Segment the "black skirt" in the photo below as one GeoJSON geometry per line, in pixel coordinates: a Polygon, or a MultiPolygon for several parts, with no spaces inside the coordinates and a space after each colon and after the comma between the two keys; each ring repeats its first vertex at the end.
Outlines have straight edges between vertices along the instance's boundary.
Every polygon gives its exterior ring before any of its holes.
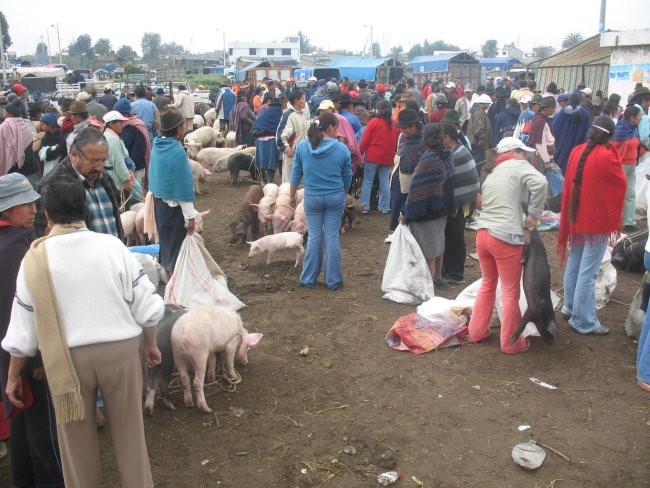
{"type": "Polygon", "coordinates": [[[157,198],[154,200],[154,210],[160,245],[160,264],[166,270],[173,271],[175,266],[182,243],[186,236],[185,224],[181,206],[171,207],[162,200],[157,198]]]}

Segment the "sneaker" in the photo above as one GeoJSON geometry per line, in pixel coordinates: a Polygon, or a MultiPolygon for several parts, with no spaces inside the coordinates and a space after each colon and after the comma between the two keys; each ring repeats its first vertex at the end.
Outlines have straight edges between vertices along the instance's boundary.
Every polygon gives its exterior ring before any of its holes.
{"type": "Polygon", "coordinates": [[[433,281],[435,290],[436,289],[441,289],[446,287],[446,285],[443,279],[438,279],[440,280],[435,280],[433,281]]]}
{"type": "Polygon", "coordinates": [[[394,235],[395,234],[391,233],[385,238],[384,243],[392,243],[393,241],[394,235]]]}
{"type": "Polygon", "coordinates": [[[600,327],[594,331],[589,333],[591,335],[605,335],[609,334],[610,330],[610,328],[606,326],[600,325],[600,327]]]}

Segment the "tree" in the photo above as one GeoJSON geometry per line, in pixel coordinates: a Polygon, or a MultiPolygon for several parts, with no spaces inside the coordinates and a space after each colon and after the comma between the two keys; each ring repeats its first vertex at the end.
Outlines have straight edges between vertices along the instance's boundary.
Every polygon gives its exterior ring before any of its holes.
{"type": "Polygon", "coordinates": [[[162,58],[168,58],[174,56],[184,55],[186,51],[184,47],[172,41],[171,43],[166,43],[161,46],[160,50],[162,58]]]}
{"type": "Polygon", "coordinates": [[[578,44],[584,40],[583,36],[579,33],[569,33],[564,39],[562,43],[562,48],[565,49],[572,47],[577,44],[578,44]]]}
{"type": "Polygon", "coordinates": [[[107,55],[111,51],[112,47],[109,39],[105,38],[99,38],[96,42],[93,48],[96,55],[103,56],[107,55]]]}
{"type": "Polygon", "coordinates": [[[556,50],[554,47],[549,45],[535,47],[534,46],[533,53],[536,58],[545,58],[552,55],[556,50]]]}
{"type": "Polygon", "coordinates": [[[313,52],[315,49],[311,46],[310,41],[310,40],[302,31],[298,31],[298,36],[300,40],[300,52],[301,54],[305,54],[313,52]]]}
{"type": "Polygon", "coordinates": [[[482,56],[484,58],[490,58],[494,57],[498,54],[498,50],[497,41],[493,39],[489,39],[481,46],[482,56]]]}
{"type": "Polygon", "coordinates": [[[122,60],[132,60],[136,58],[137,54],[130,46],[126,45],[122,45],[118,50],[116,53],[117,57],[122,60]]]}
{"type": "Polygon", "coordinates": [[[9,34],[9,27],[5,17],[3,13],[1,11],[0,13],[0,23],[2,31],[4,48],[5,50],[9,48],[8,47],[12,45],[12,40],[9,34]]]}
{"type": "Polygon", "coordinates": [[[160,34],[148,32],[143,35],[141,42],[142,54],[143,59],[148,60],[157,60],[160,58],[161,50],[161,38],[160,34]]]}
{"type": "Polygon", "coordinates": [[[377,42],[373,42],[371,48],[371,57],[381,57],[381,48],[379,43],[377,42]]]}
{"type": "Polygon", "coordinates": [[[431,50],[430,54],[432,54],[436,51],[460,51],[460,47],[455,45],[446,43],[446,41],[438,40],[429,45],[431,50]]]}
{"type": "Polygon", "coordinates": [[[69,56],[79,65],[92,65],[94,58],[94,52],[91,41],[90,35],[86,34],[82,34],[71,44],[68,47],[69,56]]]}
{"type": "Polygon", "coordinates": [[[47,45],[42,41],[37,44],[35,54],[35,62],[38,64],[45,64],[49,62],[49,57],[47,45]]]}
{"type": "Polygon", "coordinates": [[[403,49],[401,45],[397,46],[395,46],[391,48],[389,52],[390,56],[391,57],[396,59],[400,57],[400,56],[403,51],[403,49]]]}
{"type": "Polygon", "coordinates": [[[144,71],[132,61],[127,63],[124,67],[124,73],[127,77],[130,74],[140,74],[144,72],[144,71]]]}

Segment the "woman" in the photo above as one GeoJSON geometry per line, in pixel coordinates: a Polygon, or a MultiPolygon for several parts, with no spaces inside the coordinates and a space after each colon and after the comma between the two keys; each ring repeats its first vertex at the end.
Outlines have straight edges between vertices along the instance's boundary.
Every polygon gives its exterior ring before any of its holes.
{"type": "Polygon", "coordinates": [[[105,168],[108,172],[113,180],[117,189],[122,195],[120,206],[124,205],[128,198],[128,193],[130,193],[133,187],[134,177],[127,167],[125,162],[129,155],[124,143],[119,137],[124,128],[124,122],[129,120],[119,112],[115,110],[109,112],[104,115],[105,128],[104,132],[108,145],[108,158],[105,164],[105,168]]]}
{"type": "Polygon", "coordinates": [[[255,165],[261,173],[262,180],[264,184],[273,182],[277,166],[279,154],[275,140],[275,136],[282,116],[281,104],[278,98],[273,98],[268,108],[260,114],[253,124],[251,131],[251,135],[255,138],[256,151],[255,156],[255,165]]]}
{"type": "Polygon", "coordinates": [[[453,197],[453,186],[448,186],[454,174],[453,163],[450,157],[450,151],[443,146],[443,124],[427,124],[422,131],[422,142],[426,149],[414,170],[405,203],[400,216],[400,223],[409,225],[409,229],[421,248],[435,286],[443,287],[442,272],[442,262],[445,244],[444,239],[444,232],[447,214],[453,210],[445,200],[445,187],[451,188],[453,197]]]}
{"type": "Polygon", "coordinates": [[[148,368],[161,362],[156,342],[156,324],[163,317],[164,307],[162,300],[138,263],[118,239],[86,229],[84,218],[87,208],[85,190],[80,180],[67,178],[51,178],[42,195],[42,206],[52,229],[48,235],[33,242],[21,265],[18,275],[10,322],[2,347],[11,354],[6,390],[7,395],[14,407],[23,408],[23,381],[20,374],[28,358],[41,352],[55,411],[66,488],[101,487],[101,460],[94,413],[98,387],[103,390],[108,416],[116,421],[108,423],[123,487],[153,487],[145,440],[141,410],[142,376],[140,352],[141,335],[144,335],[143,355],[148,368]]]}
{"type": "Polygon", "coordinates": [[[32,145],[33,135],[25,120],[21,117],[22,111],[22,104],[20,100],[16,100],[4,106],[4,121],[0,126],[0,176],[10,173],[16,172],[25,175],[33,186],[37,185],[40,176],[39,167],[32,149],[32,145]]]}
{"type": "Polygon", "coordinates": [[[561,312],[573,329],[580,333],[601,335],[609,333],[609,328],[600,324],[596,313],[595,298],[595,285],[601,262],[611,236],[619,233],[623,206],[627,183],[618,150],[610,143],[615,131],[615,125],[610,116],[602,115],[595,119],[589,131],[588,142],[575,147],[571,153],[566,169],[562,200],[560,227],[558,235],[558,248],[563,262],[569,249],[564,276],[564,302],[561,312]]]}
{"type": "Polygon", "coordinates": [[[620,105],[621,95],[614,93],[612,93],[607,100],[603,108],[604,115],[609,115],[616,124],[618,122],[623,111],[620,105]]]}
{"type": "Polygon", "coordinates": [[[624,204],[622,218],[623,229],[627,231],[634,231],[638,230],[636,223],[635,203],[636,197],[636,168],[639,158],[640,144],[639,131],[638,129],[642,119],[642,109],[635,105],[631,105],[626,108],[621,119],[616,126],[612,144],[619,152],[627,180],[627,187],[624,204]]]}
{"type": "MultiPolygon", "coordinates": [[[[23,381],[29,386],[34,401],[30,407],[21,412],[16,411],[5,394],[10,356],[4,349],[0,349],[0,382],[4,414],[11,417],[11,475],[13,484],[17,486],[47,486],[63,488],[64,484],[57,439],[57,434],[50,394],[45,378],[40,357],[30,359],[22,373],[23,381]]],[[[6,335],[11,316],[11,308],[16,290],[16,281],[21,261],[35,237],[33,226],[36,209],[35,201],[40,198],[23,175],[14,173],[0,177],[0,267],[3,271],[0,283],[0,338],[6,335]]],[[[0,406],[0,432],[4,418],[0,406]]],[[[0,433],[0,445],[4,436],[0,433]]]]}
{"type": "Polygon", "coordinates": [[[169,277],[173,273],[179,251],[185,236],[194,232],[197,213],[194,207],[194,191],[191,171],[186,153],[181,144],[185,133],[184,117],[175,109],[171,108],[161,114],[161,137],[155,138],[149,167],[149,188],[155,199],[154,206],[156,225],[160,241],[160,260],[169,277]]]}
{"type": "Polygon", "coordinates": [[[489,325],[494,308],[497,284],[500,279],[502,290],[502,309],[500,339],[501,352],[509,354],[525,352],[528,348],[528,340],[521,336],[512,344],[510,338],[520,326],[521,316],[519,303],[522,268],[521,258],[525,242],[524,229],[534,229],[543,210],[548,184],[546,178],[527,161],[526,154],[535,151],[515,137],[506,137],[500,141],[497,147],[498,156],[482,187],[483,205],[478,221],[476,244],[482,275],[482,279],[470,321],[468,342],[475,343],[485,340],[490,336],[489,325]],[[522,202],[528,202],[526,220],[522,219],[522,202]]]}
{"type": "MultiPolygon", "coordinates": [[[[643,389],[650,392],[650,313],[647,313],[647,302],[646,304],[646,312],[639,340],[636,362],[637,372],[637,377],[638,385],[643,389]]],[[[648,239],[645,249],[644,260],[646,271],[650,272],[650,239],[648,239]]]]}
{"type": "Polygon", "coordinates": [[[246,144],[244,145],[251,146],[251,139],[250,130],[256,118],[249,105],[246,90],[242,88],[238,92],[236,105],[232,110],[230,114],[229,125],[229,130],[236,132],[236,141],[237,145],[246,144]]]}
{"type": "Polygon", "coordinates": [[[308,139],[299,143],[296,149],[290,183],[290,205],[295,206],[297,188],[304,176],[304,206],[308,231],[307,249],[300,280],[301,285],[310,288],[315,286],[322,267],[323,251],[325,251],[325,280],[329,290],[336,290],[343,285],[342,263],[339,234],[346,198],[346,192],[352,181],[351,156],[346,146],[336,140],[338,120],[334,114],[323,113],[310,124],[307,135],[308,139]]]}
{"type": "Polygon", "coordinates": [[[263,89],[260,87],[256,87],[254,91],[254,94],[251,102],[255,115],[259,115],[259,110],[262,105],[262,95],[263,89]]]}
{"type": "Polygon", "coordinates": [[[359,202],[363,207],[363,213],[368,213],[371,205],[370,200],[375,174],[379,173],[379,211],[385,214],[390,213],[390,172],[393,165],[397,146],[397,141],[400,131],[391,119],[391,104],[386,100],[380,100],[376,107],[376,116],[368,122],[363,134],[359,149],[364,154],[363,181],[359,202]]]}

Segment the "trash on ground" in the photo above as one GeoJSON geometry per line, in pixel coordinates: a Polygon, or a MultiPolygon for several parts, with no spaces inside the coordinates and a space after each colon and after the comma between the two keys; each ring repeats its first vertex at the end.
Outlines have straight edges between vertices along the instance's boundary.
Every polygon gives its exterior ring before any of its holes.
{"type": "Polygon", "coordinates": [[[378,475],[377,480],[381,486],[387,486],[392,484],[404,475],[401,471],[388,471],[378,475]]]}
{"type": "Polygon", "coordinates": [[[343,451],[345,454],[352,455],[356,455],[357,453],[357,451],[355,447],[350,445],[343,447],[343,451]]]}
{"type": "Polygon", "coordinates": [[[230,411],[233,417],[240,418],[244,415],[245,411],[243,408],[239,407],[230,407],[230,411]]]}
{"type": "Polygon", "coordinates": [[[309,355],[310,350],[309,346],[305,346],[300,352],[300,356],[305,357],[309,355]]]}
{"type": "Polygon", "coordinates": [[[531,428],[531,426],[529,425],[523,424],[525,425],[520,425],[518,428],[519,431],[523,431],[527,430],[531,428]]]}
{"type": "Polygon", "coordinates": [[[539,468],[545,460],[546,454],[545,450],[532,442],[527,442],[525,443],[517,444],[512,451],[512,457],[515,462],[522,467],[529,470],[534,470],[539,468]]]}
{"type": "Polygon", "coordinates": [[[543,382],[540,380],[534,377],[529,377],[530,381],[536,384],[545,388],[553,390],[557,389],[557,387],[553,385],[543,382]]]}
{"type": "Polygon", "coordinates": [[[209,463],[210,463],[210,461],[206,459],[202,461],[201,460],[201,465],[204,466],[209,463]]]}

